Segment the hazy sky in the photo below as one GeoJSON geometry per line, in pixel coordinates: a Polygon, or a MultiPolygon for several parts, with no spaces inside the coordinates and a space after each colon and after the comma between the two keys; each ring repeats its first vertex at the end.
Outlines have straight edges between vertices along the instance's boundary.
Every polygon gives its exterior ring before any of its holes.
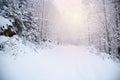
{"type": "Polygon", "coordinates": [[[68,25],[66,26],[70,29],[68,30],[72,29],[70,30],[75,30],[79,28],[83,28],[82,26],[80,27],[80,25],[83,25],[85,20],[86,20],[87,16],[87,12],[84,8],[84,6],[81,1],[83,0],[68,0],[70,1],[66,0],[54,0],[54,4],[57,8],[61,15],[61,16],[66,24],[68,25]]]}
{"type": "Polygon", "coordinates": [[[66,0],[54,0],[54,4],[58,7],[59,10],[63,11],[64,10],[73,8],[74,9],[80,9],[81,0],[68,0],[70,1],[66,0]]]}

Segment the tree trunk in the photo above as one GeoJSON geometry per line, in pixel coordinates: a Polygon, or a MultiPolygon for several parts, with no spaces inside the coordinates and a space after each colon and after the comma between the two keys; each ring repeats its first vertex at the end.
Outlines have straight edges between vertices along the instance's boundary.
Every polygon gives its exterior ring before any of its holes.
{"type": "Polygon", "coordinates": [[[43,33],[44,21],[44,0],[41,1],[43,1],[42,6],[42,16],[41,29],[41,40],[43,40],[43,33]]]}
{"type": "Polygon", "coordinates": [[[103,9],[105,22],[104,23],[105,33],[104,37],[106,41],[105,44],[105,51],[110,54],[111,48],[110,47],[110,43],[109,32],[108,28],[109,26],[108,25],[106,12],[105,0],[103,0],[103,9]]]}

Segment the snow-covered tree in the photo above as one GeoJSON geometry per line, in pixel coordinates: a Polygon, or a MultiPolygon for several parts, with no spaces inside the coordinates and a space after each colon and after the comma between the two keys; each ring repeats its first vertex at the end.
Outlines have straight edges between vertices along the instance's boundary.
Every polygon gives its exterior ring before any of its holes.
{"type": "Polygon", "coordinates": [[[35,27],[36,27],[36,23],[32,12],[33,11],[32,4],[29,4],[31,3],[27,0],[0,0],[0,5],[1,3],[0,8],[0,15],[8,19],[10,20],[8,21],[11,21],[16,31],[16,35],[17,34],[22,37],[27,39],[28,40],[35,42],[37,40],[36,35],[37,37],[37,32],[36,34],[37,31],[35,27]]]}

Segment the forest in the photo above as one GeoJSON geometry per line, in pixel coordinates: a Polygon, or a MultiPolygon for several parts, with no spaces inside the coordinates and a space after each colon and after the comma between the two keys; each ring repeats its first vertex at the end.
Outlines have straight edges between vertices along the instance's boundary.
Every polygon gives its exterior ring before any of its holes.
{"type": "Polygon", "coordinates": [[[62,80],[116,80],[120,80],[120,78],[118,75],[120,72],[120,0],[0,0],[0,80],[62,80]],[[89,74],[89,76],[86,76],[85,72],[89,74]],[[22,74],[21,70],[22,71],[26,74],[22,74]],[[78,66],[81,69],[77,69],[78,66]],[[41,78],[39,74],[43,76],[41,78]],[[80,77],[76,76],[80,74],[80,77]],[[114,68],[116,70],[111,70],[114,68]],[[21,65],[25,65],[21,67],[21,65]],[[100,56],[101,58],[97,57],[100,56]],[[30,66],[30,68],[27,67],[30,66]],[[44,77],[47,76],[47,78],[44,77]],[[32,64],[27,64],[30,63],[32,64]]]}
{"type": "Polygon", "coordinates": [[[73,1],[71,0],[68,4],[67,1],[61,0],[63,1],[59,1],[53,0],[55,1],[43,0],[33,0],[29,1],[25,0],[0,0],[0,15],[12,21],[14,29],[15,29],[17,35],[35,43],[39,43],[42,41],[50,40],[51,41],[56,41],[62,44],[66,44],[83,45],[93,46],[99,50],[99,51],[114,55],[118,57],[119,57],[120,53],[120,26],[120,1],[118,0],[97,0],[99,1],[93,0],[86,0],[88,1],[80,0],[73,1]]]}

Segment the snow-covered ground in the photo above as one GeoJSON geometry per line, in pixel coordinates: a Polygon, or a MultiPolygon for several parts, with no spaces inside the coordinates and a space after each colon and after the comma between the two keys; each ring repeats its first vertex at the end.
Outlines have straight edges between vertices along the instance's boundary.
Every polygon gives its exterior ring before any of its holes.
{"type": "Polygon", "coordinates": [[[12,37],[14,38],[10,38],[0,37],[1,41],[3,39],[7,41],[3,42],[1,42],[6,44],[4,47],[6,48],[1,51],[0,52],[0,80],[120,80],[120,64],[117,62],[112,60],[109,55],[106,55],[103,53],[99,53],[95,50],[89,47],[81,46],[65,45],[67,46],[57,45],[51,45],[53,46],[49,48],[37,47],[33,44],[28,42],[24,42],[23,40],[16,36],[12,37]]]}

